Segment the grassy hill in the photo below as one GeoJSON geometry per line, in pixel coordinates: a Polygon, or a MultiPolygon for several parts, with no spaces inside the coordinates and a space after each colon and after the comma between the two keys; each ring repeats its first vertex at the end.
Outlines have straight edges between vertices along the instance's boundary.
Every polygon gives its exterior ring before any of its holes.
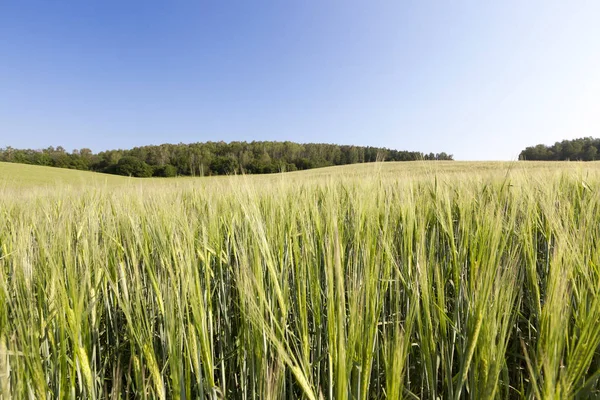
{"type": "Polygon", "coordinates": [[[131,180],[130,178],[113,175],[67,169],[39,166],[23,164],[0,162],[0,187],[19,187],[69,185],[110,185],[127,183],[131,180]]]}
{"type": "Polygon", "coordinates": [[[473,174],[501,177],[509,173],[520,173],[532,174],[549,173],[553,174],[568,171],[600,171],[600,162],[506,162],[416,161],[414,162],[393,162],[344,165],[278,174],[235,176],[221,176],[198,178],[189,177],[173,178],[133,178],[92,172],[21,164],[0,162],[0,187],[25,188],[37,187],[78,186],[142,185],[147,186],[162,185],[166,186],[197,185],[204,185],[216,182],[222,183],[226,182],[234,183],[240,180],[264,183],[278,181],[284,177],[288,181],[296,181],[338,179],[370,179],[376,176],[384,178],[411,179],[462,175],[466,177],[473,174]]]}

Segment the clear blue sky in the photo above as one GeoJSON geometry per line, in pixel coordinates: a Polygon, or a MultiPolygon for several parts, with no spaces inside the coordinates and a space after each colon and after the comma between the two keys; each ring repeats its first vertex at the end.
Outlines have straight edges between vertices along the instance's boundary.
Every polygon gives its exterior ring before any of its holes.
{"type": "Polygon", "coordinates": [[[286,0],[218,1],[6,0],[0,2],[0,147],[35,148],[61,145],[68,149],[88,147],[95,151],[151,144],[226,140],[284,140],[381,146],[428,152],[448,151],[460,160],[515,159],[524,146],[584,136],[600,136],[600,1],[346,1],[286,0]]]}

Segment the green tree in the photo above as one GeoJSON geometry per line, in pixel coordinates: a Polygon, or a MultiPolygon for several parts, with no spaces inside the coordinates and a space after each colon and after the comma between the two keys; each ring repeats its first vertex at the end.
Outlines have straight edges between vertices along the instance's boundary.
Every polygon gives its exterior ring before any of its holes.
{"type": "Polygon", "coordinates": [[[152,169],[149,165],[135,157],[131,156],[125,156],[118,161],[115,172],[120,175],[139,177],[150,177],[153,173],[152,169]]]}
{"type": "Polygon", "coordinates": [[[220,175],[226,175],[231,174],[235,172],[236,166],[236,161],[229,157],[218,156],[211,162],[210,167],[211,172],[220,175]]]}
{"type": "Polygon", "coordinates": [[[595,147],[591,145],[590,145],[585,152],[585,155],[584,160],[587,161],[592,161],[596,160],[597,152],[598,154],[598,149],[595,147]]]}
{"type": "Polygon", "coordinates": [[[154,176],[159,177],[173,177],[177,176],[177,168],[172,165],[168,164],[163,166],[155,168],[153,177],[154,176]]]}

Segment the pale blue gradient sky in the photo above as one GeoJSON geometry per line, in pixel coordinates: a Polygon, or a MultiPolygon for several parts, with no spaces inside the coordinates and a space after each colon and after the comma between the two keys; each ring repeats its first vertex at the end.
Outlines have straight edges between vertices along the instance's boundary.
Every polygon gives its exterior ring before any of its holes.
{"type": "Polygon", "coordinates": [[[515,159],[525,146],[584,136],[600,136],[600,1],[335,1],[290,0],[218,1],[8,0],[0,2],[0,147],[35,148],[61,145],[68,149],[87,147],[100,150],[150,144],[226,140],[284,140],[369,145],[428,152],[448,151],[460,160],[515,159]]]}

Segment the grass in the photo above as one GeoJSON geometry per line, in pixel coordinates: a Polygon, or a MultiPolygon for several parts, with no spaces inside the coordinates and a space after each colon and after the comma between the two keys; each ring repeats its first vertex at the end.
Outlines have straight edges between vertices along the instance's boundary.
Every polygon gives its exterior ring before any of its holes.
{"type": "Polygon", "coordinates": [[[600,164],[592,163],[395,163],[335,167],[280,175],[143,180],[0,164],[0,398],[274,399],[278,398],[333,399],[422,398],[587,398],[600,396],[600,223],[600,164]]]}
{"type": "Polygon", "coordinates": [[[0,189],[30,188],[34,187],[41,188],[53,188],[66,185],[75,186],[95,185],[96,186],[121,184],[127,182],[129,178],[112,175],[65,169],[39,166],[22,164],[0,162],[0,189]]]}

